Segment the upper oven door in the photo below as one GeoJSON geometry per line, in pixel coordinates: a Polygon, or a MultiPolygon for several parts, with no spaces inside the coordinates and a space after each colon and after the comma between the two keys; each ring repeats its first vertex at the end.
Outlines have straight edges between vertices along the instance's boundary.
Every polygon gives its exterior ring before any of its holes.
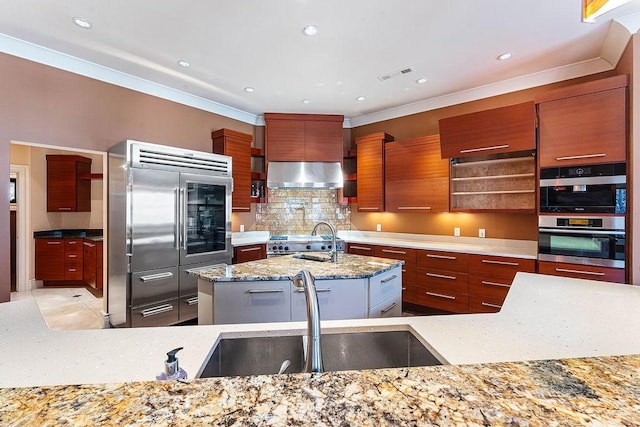
{"type": "Polygon", "coordinates": [[[608,176],[606,177],[588,177],[578,178],[544,179],[540,181],[540,213],[605,213],[626,214],[626,176],[608,176]]]}

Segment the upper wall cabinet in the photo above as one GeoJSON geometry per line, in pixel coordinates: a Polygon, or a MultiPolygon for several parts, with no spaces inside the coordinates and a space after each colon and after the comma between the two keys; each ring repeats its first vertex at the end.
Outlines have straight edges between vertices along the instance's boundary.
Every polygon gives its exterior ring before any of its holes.
{"type": "Polygon", "coordinates": [[[332,161],[341,162],[343,157],[343,127],[344,115],[317,115],[295,114],[264,113],[266,126],[265,135],[266,157],[267,162],[272,161],[332,161]]]}
{"type": "Polygon", "coordinates": [[[230,156],[232,160],[233,194],[232,192],[232,211],[249,212],[251,207],[251,143],[253,139],[252,135],[242,133],[228,129],[221,129],[216,131],[212,132],[213,152],[219,154],[230,156]]]}
{"type": "Polygon", "coordinates": [[[91,165],[92,159],[75,155],[47,155],[47,212],[87,212],[91,211],[91,165]]]}
{"type": "Polygon", "coordinates": [[[442,158],[453,158],[501,153],[535,149],[535,106],[533,101],[520,104],[472,113],[440,120],[439,124],[442,158]]]}
{"type": "MultiPolygon", "coordinates": [[[[416,212],[425,213],[448,212],[449,208],[449,159],[442,159],[440,155],[440,140],[439,135],[432,135],[404,141],[389,142],[385,144],[385,211],[390,212],[416,212]]],[[[358,182],[361,177],[358,173],[358,182]]]]}
{"type": "Polygon", "coordinates": [[[383,212],[385,209],[384,201],[385,193],[385,143],[395,140],[394,138],[386,133],[381,132],[356,138],[357,158],[357,210],[360,212],[383,212]]]}
{"type": "Polygon", "coordinates": [[[539,136],[538,152],[540,168],[605,163],[625,162],[627,157],[627,88],[629,80],[628,74],[562,88],[544,93],[535,100],[538,104],[539,136]]]}

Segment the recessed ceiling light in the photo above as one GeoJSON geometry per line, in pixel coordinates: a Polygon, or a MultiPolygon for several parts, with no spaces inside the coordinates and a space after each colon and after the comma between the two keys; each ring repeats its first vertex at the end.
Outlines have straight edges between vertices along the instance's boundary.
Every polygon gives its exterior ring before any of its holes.
{"type": "Polygon", "coordinates": [[[256,90],[252,87],[245,87],[244,90],[246,92],[251,93],[255,91],[256,90]]]}
{"type": "Polygon", "coordinates": [[[81,17],[73,17],[72,19],[73,23],[80,27],[84,29],[88,29],[92,28],[92,23],[89,21],[81,17]]]}
{"type": "Polygon", "coordinates": [[[303,99],[301,102],[304,104],[309,104],[312,102],[308,99],[303,99]]]}
{"type": "Polygon", "coordinates": [[[505,52],[497,57],[498,60],[507,60],[511,58],[512,56],[512,54],[508,52],[505,52]]]}
{"type": "Polygon", "coordinates": [[[427,82],[427,79],[425,78],[419,78],[421,79],[417,79],[416,82],[418,84],[423,84],[427,82]]]}
{"type": "Polygon", "coordinates": [[[314,25],[308,25],[303,28],[303,33],[308,36],[312,36],[318,33],[318,28],[314,25]]]}
{"type": "Polygon", "coordinates": [[[356,99],[356,101],[361,101],[365,100],[365,97],[363,96],[358,96],[356,99]]]}
{"type": "Polygon", "coordinates": [[[184,60],[178,60],[177,62],[178,66],[183,67],[181,68],[186,68],[190,67],[191,64],[188,61],[184,60]]]}

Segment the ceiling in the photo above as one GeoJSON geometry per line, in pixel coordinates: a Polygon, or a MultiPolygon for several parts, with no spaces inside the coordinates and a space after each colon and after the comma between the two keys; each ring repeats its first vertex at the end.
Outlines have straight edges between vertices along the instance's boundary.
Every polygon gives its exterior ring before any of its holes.
{"type": "Polygon", "coordinates": [[[581,0],[539,0],[534,3],[522,0],[466,0],[448,1],[426,0],[207,0],[2,0],[0,18],[0,51],[9,53],[259,125],[263,112],[344,114],[349,127],[612,69],[640,20],[640,0],[634,0],[600,17],[594,24],[581,23],[581,0]],[[92,23],[92,29],[83,29],[72,23],[72,17],[82,17],[92,23]],[[303,27],[313,24],[319,29],[315,36],[303,35],[303,27]],[[513,54],[510,60],[496,60],[505,51],[513,54]],[[177,65],[180,59],[192,64],[186,69],[177,65]],[[427,80],[422,84],[415,83],[420,77],[427,80]]]}

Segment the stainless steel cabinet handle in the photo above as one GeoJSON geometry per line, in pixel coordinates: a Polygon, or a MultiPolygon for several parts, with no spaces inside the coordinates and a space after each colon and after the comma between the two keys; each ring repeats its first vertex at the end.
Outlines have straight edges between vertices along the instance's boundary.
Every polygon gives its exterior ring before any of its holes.
{"type": "Polygon", "coordinates": [[[187,249],[187,227],[186,222],[187,224],[186,216],[187,212],[186,207],[187,203],[186,196],[186,189],[181,187],[180,191],[181,201],[180,205],[181,209],[181,218],[182,224],[181,233],[182,233],[181,237],[182,247],[185,252],[187,249]]]}
{"type": "Polygon", "coordinates": [[[78,256],[74,254],[69,254],[68,257],[71,258],[75,258],[78,256]]]}
{"type": "Polygon", "coordinates": [[[445,275],[433,273],[426,273],[426,276],[431,277],[445,279],[451,280],[455,280],[458,278],[455,276],[445,275]]]}
{"type": "Polygon", "coordinates": [[[494,304],[483,302],[481,304],[482,306],[494,308],[501,309],[502,306],[500,305],[494,304]]]}
{"type": "Polygon", "coordinates": [[[143,317],[147,317],[171,311],[173,310],[173,306],[169,304],[165,304],[163,305],[162,305],[147,309],[141,311],[140,313],[143,317]]]}
{"type": "MultiPolygon", "coordinates": [[[[318,293],[325,292],[330,292],[331,290],[331,288],[316,288],[316,292],[318,293]]],[[[293,291],[296,293],[304,293],[304,289],[302,288],[297,288],[293,291]]]]}
{"type": "Polygon", "coordinates": [[[430,210],[433,209],[429,206],[408,206],[406,207],[402,206],[397,208],[399,210],[430,210]]]}
{"type": "Polygon", "coordinates": [[[232,210],[249,210],[252,208],[248,207],[244,207],[232,206],[232,210]]]}
{"type": "Polygon", "coordinates": [[[568,229],[558,229],[540,228],[538,232],[543,232],[559,234],[568,234],[597,235],[607,235],[624,236],[626,231],[612,230],[582,230],[574,229],[576,230],[568,229]]]}
{"type": "Polygon", "coordinates": [[[160,280],[169,278],[173,277],[173,273],[169,272],[163,272],[165,273],[160,273],[143,276],[140,277],[140,281],[145,282],[160,280]]]}
{"type": "Polygon", "coordinates": [[[252,294],[275,293],[281,293],[285,291],[282,289],[251,289],[247,291],[247,293],[252,294]]]}
{"type": "Polygon", "coordinates": [[[408,289],[405,287],[400,288],[403,290],[401,291],[405,291],[408,289]]]}
{"type": "Polygon", "coordinates": [[[441,294],[437,293],[429,292],[425,292],[426,295],[436,297],[448,299],[453,300],[457,299],[456,298],[455,296],[441,294]]]}
{"type": "Polygon", "coordinates": [[[178,252],[180,248],[180,221],[182,220],[181,216],[180,203],[179,188],[175,187],[174,190],[174,206],[175,226],[174,237],[175,248],[178,252]]]}
{"type": "Polygon", "coordinates": [[[74,268],[69,268],[68,271],[71,272],[75,272],[78,271],[74,268]]]}
{"type": "Polygon", "coordinates": [[[384,314],[388,312],[397,306],[397,304],[398,303],[394,302],[388,308],[384,309],[381,310],[381,314],[384,314]]]}
{"type": "Polygon", "coordinates": [[[555,268],[556,272],[575,273],[589,275],[599,276],[603,276],[606,274],[603,272],[585,271],[579,270],[567,269],[559,268],[555,268]]]}
{"type": "Polygon", "coordinates": [[[433,254],[432,254],[427,254],[426,257],[428,258],[445,259],[450,260],[454,260],[458,258],[454,256],[437,255],[433,254]]]}
{"type": "Polygon", "coordinates": [[[59,241],[47,241],[46,244],[49,245],[59,245],[62,243],[59,241]]]}
{"type": "Polygon", "coordinates": [[[190,306],[198,304],[198,297],[196,296],[197,297],[193,297],[186,300],[186,303],[190,306]]]}
{"type": "Polygon", "coordinates": [[[58,211],[70,211],[73,209],[69,207],[60,207],[59,206],[58,211]]]}
{"type": "Polygon", "coordinates": [[[509,148],[509,144],[504,144],[502,145],[498,145],[486,147],[476,148],[461,150],[458,152],[463,153],[468,153],[481,151],[494,150],[498,149],[509,148]]]}
{"type": "Polygon", "coordinates": [[[380,210],[380,208],[378,207],[358,207],[358,210],[380,210]]]}
{"type": "Polygon", "coordinates": [[[576,155],[572,156],[568,156],[556,157],[556,161],[557,159],[559,161],[564,160],[583,159],[586,158],[605,157],[607,153],[593,153],[595,154],[576,155]]]}
{"type": "Polygon", "coordinates": [[[482,262],[482,263],[493,264],[501,265],[514,266],[519,266],[519,263],[517,262],[496,261],[492,260],[487,260],[483,259],[482,262]]]}
{"type": "Polygon", "coordinates": [[[388,249],[382,249],[382,252],[389,253],[397,254],[401,254],[405,255],[408,253],[405,251],[394,250],[388,249]]]}
{"type": "Polygon", "coordinates": [[[93,244],[92,244],[88,242],[83,242],[83,245],[90,247],[94,247],[97,245],[93,244]]]}
{"type": "Polygon", "coordinates": [[[70,245],[74,245],[78,242],[74,241],[67,241],[66,243],[70,245]]]}
{"type": "Polygon", "coordinates": [[[508,284],[504,284],[496,282],[485,281],[481,281],[482,284],[492,286],[496,286],[510,288],[510,285],[508,284]]]}
{"type": "Polygon", "coordinates": [[[262,247],[255,247],[251,248],[248,248],[239,250],[242,252],[246,252],[257,251],[262,249],[262,247]]]}
{"type": "Polygon", "coordinates": [[[352,245],[351,244],[350,249],[356,249],[370,251],[373,249],[368,247],[356,246],[352,245]]]}
{"type": "Polygon", "coordinates": [[[383,284],[387,283],[397,278],[399,276],[395,275],[392,275],[392,276],[385,279],[382,279],[380,283],[383,284]]]}

